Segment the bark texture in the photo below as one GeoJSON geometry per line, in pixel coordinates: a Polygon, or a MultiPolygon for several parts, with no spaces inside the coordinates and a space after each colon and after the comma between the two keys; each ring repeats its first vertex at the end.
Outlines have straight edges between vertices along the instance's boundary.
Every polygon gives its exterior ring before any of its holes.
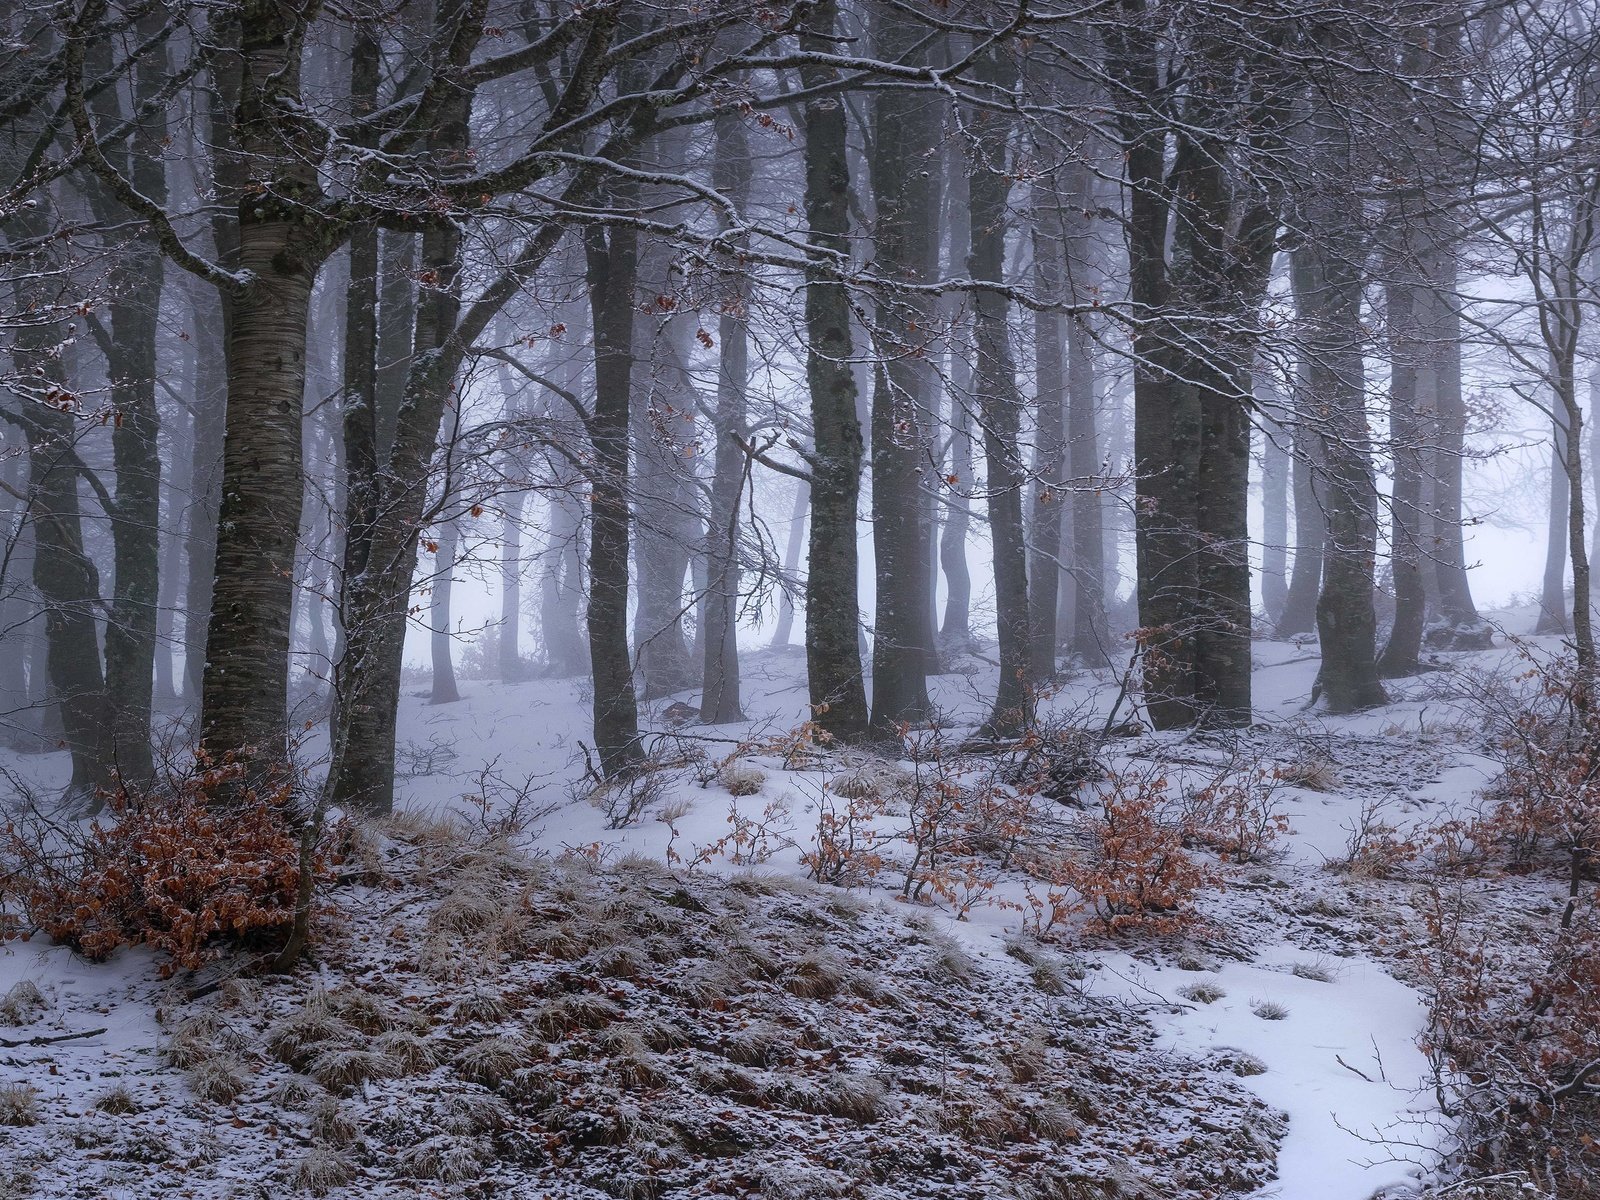
{"type": "MultiPolygon", "coordinates": [[[[849,265],[849,178],[845,108],[839,97],[823,94],[805,104],[805,208],[813,266],[806,285],[807,376],[814,434],[811,468],[811,508],[805,592],[807,669],[813,718],[829,735],[844,741],[862,740],[870,729],[859,643],[857,506],[864,449],[850,360],[852,345],[850,303],[844,287],[834,277],[849,265]]],[[[838,0],[818,0],[799,39],[803,52],[824,55],[837,53],[838,0]]],[[[808,89],[821,89],[838,76],[835,67],[811,62],[801,67],[802,85],[808,89]]]]}

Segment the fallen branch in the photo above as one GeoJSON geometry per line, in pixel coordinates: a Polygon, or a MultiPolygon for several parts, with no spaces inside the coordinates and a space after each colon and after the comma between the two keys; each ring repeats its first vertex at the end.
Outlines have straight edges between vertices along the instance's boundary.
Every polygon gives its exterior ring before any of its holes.
{"type": "Polygon", "coordinates": [[[1346,1062],[1342,1057],[1336,1053],[1336,1060],[1339,1064],[1368,1082],[1374,1082],[1370,1076],[1346,1062]]]}
{"type": "Polygon", "coordinates": [[[16,1048],[40,1046],[93,1037],[106,1033],[107,1029],[103,1027],[96,1029],[74,1033],[49,1036],[37,1036],[32,1038],[16,1040],[0,1038],[0,1048],[16,1048]]]}

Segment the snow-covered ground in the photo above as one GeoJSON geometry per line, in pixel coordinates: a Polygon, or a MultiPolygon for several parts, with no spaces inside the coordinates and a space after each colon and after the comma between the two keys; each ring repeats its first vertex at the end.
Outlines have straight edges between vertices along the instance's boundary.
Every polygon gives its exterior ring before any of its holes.
{"type": "MultiPolygon", "coordinates": [[[[1232,1064],[1222,1078],[1179,1071],[1157,1081],[1171,1092],[1172,1129],[1121,1145],[1092,1120],[1071,1144],[1136,1166],[1149,1156],[1170,1189],[1174,1138],[1210,1136],[1185,1079],[1219,1106],[1218,1127],[1273,1142],[1276,1118],[1253,1116],[1228,1089],[1242,1087],[1286,1117],[1271,1183],[1250,1176],[1254,1152],[1236,1151],[1241,1171],[1183,1194],[1282,1196],[1286,1200],[1359,1200],[1421,1180],[1448,1138],[1417,1042],[1425,1017],[1423,997],[1404,982],[1403,927],[1412,917],[1404,887],[1327,871],[1367,812],[1403,828],[1466,804],[1493,772],[1477,749],[1460,679],[1504,666],[1509,650],[1438,656],[1440,668],[1394,686],[1390,707],[1336,720],[1305,710],[1317,666],[1314,647],[1261,641],[1256,648],[1257,726],[1236,743],[1201,737],[1129,740],[1109,751],[1130,761],[1154,755],[1198,772],[1246,749],[1265,763],[1319,763],[1327,776],[1278,793],[1289,827],[1270,862],[1231,869],[1226,889],[1205,895],[1203,927],[1187,940],[1104,942],[1087,929],[1041,951],[1071,965],[1069,994],[1127,1023],[1097,1047],[1127,1052],[1127,1069],[1160,1071],[1152,1064],[1232,1064]]],[[[263,1098],[289,1071],[261,1051],[270,1023],[303,1008],[311,979],[190,999],[137,952],[91,966],[58,949],[16,942],[0,947],[0,996],[24,982],[39,988],[43,1009],[0,1015],[0,1084],[34,1088],[39,1124],[3,1130],[16,1146],[0,1169],[0,1195],[146,1196],[159,1164],[188,1162],[193,1196],[268,1195],[296,1174],[287,1166],[266,1171],[257,1155],[297,1156],[329,1139],[327,1131],[294,1132],[263,1098]],[[236,1051],[249,1082],[238,1099],[194,1107],[195,1076],[173,1063],[173,1032],[183,1018],[221,1048],[236,1051]],[[131,1126],[95,1108],[120,1081],[130,1088],[145,1115],[131,1126]]],[[[581,850],[584,861],[675,860],[674,869],[728,833],[730,809],[754,820],[781,809],[764,873],[801,881],[823,781],[843,768],[819,759],[789,770],[765,743],[799,724],[805,710],[802,654],[796,649],[747,655],[744,667],[745,724],[682,727],[662,743],[722,758],[742,744],[765,779],[758,794],[736,797],[705,772],[682,771],[637,823],[617,830],[573,788],[589,728],[579,681],[464,682],[461,702],[436,708],[408,693],[401,719],[401,809],[419,817],[457,813],[468,826],[487,824],[520,794],[534,820],[517,841],[535,856],[581,850]]],[[[945,907],[896,904],[893,885],[857,890],[872,917],[843,921],[826,949],[889,988],[934,991],[952,982],[907,974],[901,948],[920,937],[962,947],[978,978],[955,989],[968,1005],[1010,1005],[994,1035],[1052,1021],[1053,999],[1021,984],[1021,879],[1002,873],[988,898],[958,920],[945,907]]],[[[370,988],[436,1019],[490,1037],[497,1022],[450,1020],[464,974],[426,970],[426,923],[405,914],[418,897],[375,888],[361,900],[382,917],[359,916],[352,893],[338,898],[332,939],[344,947],[319,968],[326,989],[370,988]],[[389,937],[402,946],[387,959],[372,947],[389,937]],[[406,963],[386,981],[384,963],[406,963]]],[[[434,1173],[434,1191],[367,1194],[666,1195],[852,1195],[844,1182],[801,1178],[786,1192],[775,1160],[729,1191],[588,1190],[575,1177],[512,1193],[434,1173]]],[[[726,888],[749,873],[718,853],[698,867],[707,906],[770,927],[781,904],[768,898],[752,909],[726,888]]],[[[993,669],[974,659],[971,672],[937,679],[934,699],[955,731],[982,716],[993,669]]],[[[1109,673],[1082,672],[1049,701],[1051,710],[1102,719],[1116,685],[1109,673]]],[[[868,1055],[848,1068],[889,1079],[887,1096],[914,1109],[921,1084],[868,1055]]],[[[817,1020],[783,988],[761,990],[759,1021],[817,1020]]],[[[358,1086],[368,1121],[385,1104],[423,1104],[416,1093],[373,1080],[358,1086]]],[[[619,888],[648,887],[624,872],[572,892],[571,902],[607,903],[619,888]]],[[[902,1183],[870,1195],[954,1195],[989,1178],[969,1163],[964,1184],[918,1190],[902,1183]]],[[[630,976],[614,1000],[653,1005],[672,989],[630,976]]],[[[64,768],[56,755],[14,764],[47,790],[64,768]]],[[[446,865],[423,874],[435,912],[453,902],[446,865]]],[[[471,1156],[494,1157],[503,1134],[483,1129],[466,1133],[471,1156]]],[[[498,867],[493,887],[534,896],[513,870],[498,867]]],[[[517,985],[543,996],[553,969],[548,963],[517,985]]],[[[390,852],[423,860],[436,851],[401,838],[390,852]]],[[[837,890],[806,887],[800,904],[816,907],[837,890]]],[[[799,1048],[791,1074],[828,1050],[799,1048]]],[[[1003,1085],[974,1065],[976,1092],[1003,1085]]],[[[1024,1080],[1008,1081],[1029,1104],[1043,1103],[1024,1080]]],[[[983,1041],[984,1012],[960,1036],[983,1041]]],[[[674,1057],[663,1072],[702,1070],[692,1064],[674,1057]]],[[[994,1150],[996,1171],[1024,1169],[994,1150]]],[[[644,1124],[678,1119],[645,1107],[644,1124]]],[[[667,735],[658,705],[645,722],[667,735]]],[[[780,981],[799,969],[791,962],[771,968],[780,981]]],[[[804,947],[786,934],[779,959],[804,947]]],[[[539,890],[534,907],[561,903],[539,890]]],[[[419,1107],[417,1122],[445,1118],[419,1107]]]]}

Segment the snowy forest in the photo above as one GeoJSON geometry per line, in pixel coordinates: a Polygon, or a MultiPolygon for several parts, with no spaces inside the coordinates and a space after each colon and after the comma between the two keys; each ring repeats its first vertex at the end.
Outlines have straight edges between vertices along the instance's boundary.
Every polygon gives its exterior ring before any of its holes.
{"type": "Polygon", "coordinates": [[[547,1200],[1600,1200],[1600,691],[1590,567],[1600,539],[1600,0],[0,0],[0,1200],[495,1197],[547,1200]]]}

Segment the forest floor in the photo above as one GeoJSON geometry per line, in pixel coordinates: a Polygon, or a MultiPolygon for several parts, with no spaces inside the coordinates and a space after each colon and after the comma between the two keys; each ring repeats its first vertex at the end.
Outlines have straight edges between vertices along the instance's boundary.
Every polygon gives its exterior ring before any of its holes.
{"type": "MultiPolygon", "coordinates": [[[[100,966],[33,943],[0,946],[0,1197],[506,1196],[510,1197],[1033,1198],[1282,1196],[1285,1200],[1362,1200],[1422,1195],[1451,1139],[1425,1053],[1427,920],[1441,880],[1380,859],[1416,828],[1468,810],[1494,775],[1476,705],[1486,679],[1515,672],[1514,650],[1430,655],[1432,670],[1392,685],[1389,707],[1338,719],[1305,710],[1316,669],[1314,646],[1256,643],[1256,726],[1232,736],[1117,737],[1098,756],[1116,777],[1158,779],[1176,795],[1228,770],[1270,778],[1271,845],[1244,865],[1208,859],[1196,919],[1175,930],[1109,933],[1090,913],[1053,914],[1007,850],[980,873],[943,877],[944,897],[904,896],[915,822],[889,798],[871,811],[871,865],[834,886],[813,882],[818,827],[847,792],[884,797],[931,769],[967,784],[992,767],[968,755],[897,764],[820,750],[796,733],[805,705],[800,651],[748,655],[745,725],[681,728],[654,746],[664,764],[645,793],[594,797],[578,782],[587,708],[575,681],[466,682],[461,702],[435,708],[408,694],[402,719],[402,815],[362,835],[324,909],[314,964],[292,978],[231,977],[228,964],[163,982],[148,954],[126,951],[100,966]]],[[[1476,944],[1513,946],[1519,927],[1556,903],[1550,881],[1497,877],[1451,879],[1476,944]]],[[[935,696],[954,744],[981,716],[993,669],[977,658],[940,679],[935,696]]],[[[1099,730],[1118,685],[1110,671],[1077,673],[1045,707],[1068,726],[1099,730]]],[[[1061,791],[1008,836],[1011,850],[1072,840],[1081,801],[1061,791]]],[[[53,756],[16,764],[48,785],[53,756]]],[[[662,703],[647,722],[668,730],[662,703]]]]}

